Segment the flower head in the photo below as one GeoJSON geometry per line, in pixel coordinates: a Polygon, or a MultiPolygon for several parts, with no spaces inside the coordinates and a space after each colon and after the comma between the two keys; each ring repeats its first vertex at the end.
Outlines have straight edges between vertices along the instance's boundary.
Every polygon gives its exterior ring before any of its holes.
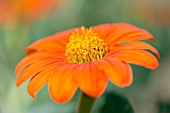
{"type": "Polygon", "coordinates": [[[93,61],[98,60],[102,58],[108,53],[108,49],[107,45],[104,41],[104,40],[99,37],[97,33],[93,33],[92,29],[90,28],[89,30],[84,28],[84,25],[81,29],[81,34],[76,28],[76,33],[73,32],[69,39],[69,43],[66,46],[66,50],[65,54],[67,58],[67,61],[72,62],[73,64],[73,62],[81,64],[81,63],[93,61]]]}
{"type": "Polygon", "coordinates": [[[145,30],[138,28],[126,23],[119,23],[115,24],[105,24],[91,27],[90,29],[83,27],[62,32],[56,34],[40,40],[28,46],[26,50],[27,56],[20,61],[16,68],[16,73],[18,76],[16,83],[17,86],[19,86],[28,79],[31,78],[31,80],[28,86],[28,90],[29,94],[33,97],[47,82],[51,98],[56,102],[64,103],[71,99],[78,87],[86,94],[90,96],[95,98],[101,95],[104,91],[108,80],[109,80],[114,84],[120,87],[125,87],[131,85],[133,79],[133,75],[131,67],[128,63],[139,65],[150,69],[154,69],[158,67],[159,64],[155,56],[146,50],[151,51],[156,54],[158,58],[160,57],[158,52],[155,48],[148,44],[139,40],[148,40],[146,39],[154,40],[153,36],[145,30]]]}

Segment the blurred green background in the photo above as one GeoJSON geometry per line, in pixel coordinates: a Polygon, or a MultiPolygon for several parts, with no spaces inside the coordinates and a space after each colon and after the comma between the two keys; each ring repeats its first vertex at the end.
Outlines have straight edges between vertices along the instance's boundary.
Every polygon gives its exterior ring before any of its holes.
{"type": "MultiPolygon", "coordinates": [[[[133,113],[133,109],[135,113],[170,113],[170,42],[170,0],[145,0],[141,1],[137,0],[65,0],[62,4],[58,5],[49,13],[33,21],[29,21],[24,18],[20,18],[18,22],[11,25],[7,24],[0,20],[0,113],[74,113],[78,102],[80,90],[78,91],[72,100],[65,104],[56,104],[50,99],[47,86],[41,89],[34,100],[28,95],[26,87],[28,83],[24,83],[21,87],[17,88],[15,84],[16,77],[14,73],[16,64],[25,56],[24,50],[28,45],[37,40],[61,31],[76,27],[84,26],[89,27],[94,25],[106,23],[127,22],[147,30],[154,35],[156,42],[148,42],[158,49],[161,55],[160,63],[160,67],[153,71],[137,66],[133,65],[134,81],[131,86],[123,89],[109,83],[105,92],[97,101],[93,113],[133,113]],[[113,103],[112,106],[108,106],[109,100],[113,103]],[[113,106],[116,106],[116,112],[112,111],[113,106]],[[120,110],[124,108],[124,112],[120,110]],[[120,104],[113,104],[118,103],[120,104]]],[[[0,6],[0,18],[2,18],[2,11],[0,6]]]]}

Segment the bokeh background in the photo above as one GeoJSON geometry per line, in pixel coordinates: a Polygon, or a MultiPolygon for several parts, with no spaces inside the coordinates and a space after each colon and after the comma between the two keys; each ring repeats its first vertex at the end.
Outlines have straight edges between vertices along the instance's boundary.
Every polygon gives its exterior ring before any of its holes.
{"type": "Polygon", "coordinates": [[[154,35],[156,42],[148,42],[158,49],[161,55],[160,63],[160,67],[153,71],[138,66],[132,65],[134,74],[134,81],[131,86],[123,89],[109,83],[105,93],[99,98],[98,98],[94,107],[93,113],[166,113],[170,113],[170,0],[0,0],[0,113],[74,113],[78,102],[80,91],[78,91],[72,100],[65,104],[56,104],[50,99],[47,86],[41,89],[34,100],[28,95],[26,87],[28,83],[24,83],[21,87],[17,88],[15,84],[16,77],[14,73],[16,64],[25,56],[24,50],[28,45],[37,40],[61,31],[76,27],[84,26],[89,27],[94,25],[106,23],[127,22],[147,30],[154,35]]]}

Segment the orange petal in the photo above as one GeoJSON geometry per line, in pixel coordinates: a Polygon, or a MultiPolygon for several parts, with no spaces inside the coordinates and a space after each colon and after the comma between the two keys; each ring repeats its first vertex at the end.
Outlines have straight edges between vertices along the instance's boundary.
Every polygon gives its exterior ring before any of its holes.
{"type": "MultiPolygon", "coordinates": [[[[45,59],[56,56],[57,54],[56,53],[52,53],[48,52],[49,53],[45,52],[38,52],[31,54],[23,58],[17,65],[15,71],[15,72],[17,76],[20,71],[20,69],[21,71],[23,67],[30,64],[34,62],[38,62],[37,61],[45,59]]],[[[65,58],[63,56],[60,58],[65,58]]],[[[58,55],[57,57],[59,57],[58,55]]]]}
{"type": "Polygon", "coordinates": [[[75,32],[75,29],[72,29],[70,30],[58,33],[54,35],[50,36],[46,38],[41,39],[27,47],[26,52],[27,54],[31,53],[35,51],[44,51],[53,52],[57,52],[63,54],[65,53],[66,44],[68,43],[69,39],[69,37],[74,30],[75,32]]]}
{"type": "Polygon", "coordinates": [[[41,72],[40,74],[35,75],[35,76],[30,82],[27,88],[28,92],[32,97],[33,98],[35,98],[35,94],[46,84],[50,75],[47,71],[46,73],[41,72]]]}
{"type": "Polygon", "coordinates": [[[121,50],[117,52],[110,54],[108,55],[111,56],[112,56],[117,58],[121,60],[126,62],[131,63],[142,66],[147,68],[154,69],[158,67],[159,65],[159,64],[156,58],[155,57],[155,56],[148,52],[144,50],[131,50],[125,49],[127,50],[121,50]]]}
{"type": "Polygon", "coordinates": [[[51,98],[56,102],[60,103],[64,103],[70,100],[76,91],[78,87],[78,86],[74,81],[72,75],[73,77],[73,73],[74,67],[73,69],[72,64],[68,65],[65,65],[58,68],[54,71],[53,76],[50,76],[48,86],[49,86],[49,90],[51,98]]]}
{"type": "Polygon", "coordinates": [[[97,97],[101,95],[104,91],[107,84],[107,78],[104,73],[103,71],[99,70],[99,69],[95,63],[93,62],[85,62],[87,63],[79,64],[75,70],[76,74],[75,73],[74,78],[77,83],[82,91],[88,95],[92,97],[97,97]]]}
{"type": "Polygon", "coordinates": [[[98,34],[100,38],[107,39],[108,35],[110,35],[112,33],[113,29],[112,30],[113,24],[100,24],[102,25],[97,25],[92,27],[92,29],[94,33],[98,33],[98,34]]]}
{"type": "Polygon", "coordinates": [[[47,67],[41,70],[43,71],[39,73],[38,74],[33,76],[33,77],[30,81],[29,85],[28,86],[28,91],[30,95],[34,98],[36,93],[48,82],[50,76],[52,76],[54,72],[53,72],[58,66],[54,64],[53,65],[49,65],[47,69],[47,67]]]}
{"type": "Polygon", "coordinates": [[[28,66],[28,67],[21,71],[16,81],[16,85],[19,86],[24,82],[31,77],[33,77],[33,76],[47,68],[48,68],[52,65],[58,66],[63,64],[64,63],[66,62],[59,61],[56,59],[44,59],[40,61],[38,61],[36,62],[28,66]]]}
{"type": "Polygon", "coordinates": [[[105,73],[109,78],[112,83],[120,87],[123,87],[131,85],[133,80],[133,75],[132,71],[131,66],[126,63],[119,60],[115,58],[109,57],[104,57],[104,58],[98,61],[95,62],[97,62],[99,67],[100,67],[101,70],[102,68],[105,73]]]}
{"type": "Polygon", "coordinates": [[[160,58],[160,55],[158,51],[156,51],[158,50],[154,48],[154,47],[147,43],[143,42],[128,42],[130,43],[123,44],[117,45],[119,46],[113,46],[109,48],[114,52],[125,49],[145,49],[149,50],[153,52],[157,55],[158,58],[160,58]]]}
{"type": "Polygon", "coordinates": [[[143,29],[141,29],[127,23],[118,23],[116,24],[105,24],[97,26],[95,26],[93,27],[93,31],[98,33],[100,37],[104,39],[106,43],[110,46],[110,45],[119,44],[119,43],[132,41],[141,40],[151,39],[154,40],[153,36],[150,33],[143,29]]]}

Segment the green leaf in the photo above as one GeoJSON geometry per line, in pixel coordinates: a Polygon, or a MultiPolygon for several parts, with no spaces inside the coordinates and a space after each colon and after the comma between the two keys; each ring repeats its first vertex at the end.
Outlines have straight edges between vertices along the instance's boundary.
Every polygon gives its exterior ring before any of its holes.
{"type": "Polygon", "coordinates": [[[133,109],[127,98],[124,97],[114,93],[110,93],[106,94],[105,98],[105,102],[102,107],[100,111],[100,113],[134,113],[133,109]]]}
{"type": "Polygon", "coordinates": [[[170,113],[170,102],[168,102],[158,101],[157,104],[158,112],[161,113],[170,113]]]}

